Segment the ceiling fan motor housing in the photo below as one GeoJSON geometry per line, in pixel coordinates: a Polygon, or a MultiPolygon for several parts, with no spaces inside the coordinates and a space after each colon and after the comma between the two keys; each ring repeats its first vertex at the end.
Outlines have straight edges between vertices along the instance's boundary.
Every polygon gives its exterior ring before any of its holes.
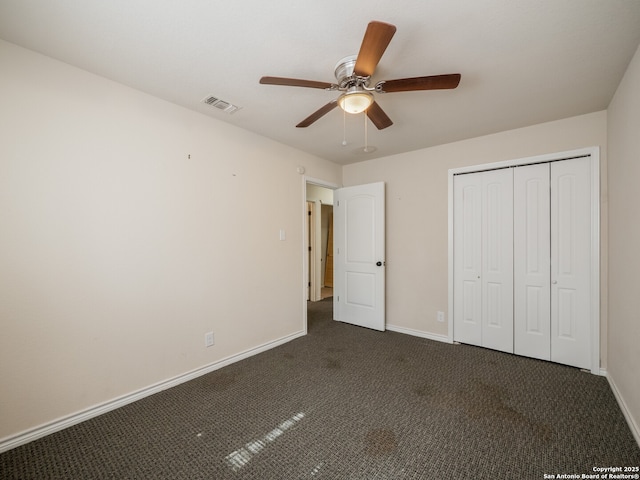
{"type": "Polygon", "coordinates": [[[353,86],[367,87],[369,82],[369,77],[362,77],[354,74],[354,69],[358,55],[350,55],[338,61],[335,67],[334,72],[340,90],[346,90],[353,86]]]}

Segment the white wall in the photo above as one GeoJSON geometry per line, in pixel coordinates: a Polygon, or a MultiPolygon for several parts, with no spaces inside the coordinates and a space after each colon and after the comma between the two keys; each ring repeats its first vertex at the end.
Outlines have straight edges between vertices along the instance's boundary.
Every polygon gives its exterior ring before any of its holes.
{"type": "MultiPolygon", "coordinates": [[[[381,181],[386,182],[387,244],[387,323],[392,327],[398,327],[431,337],[447,337],[447,323],[437,323],[436,318],[437,310],[447,312],[448,295],[447,232],[448,224],[447,171],[452,168],[521,158],[594,146],[601,146],[602,252],[601,276],[606,279],[606,113],[604,111],[529,127],[345,166],[343,170],[343,181],[345,186],[381,181]]],[[[603,282],[601,304],[601,355],[603,366],[606,358],[606,282],[603,282]]]]}
{"type": "Polygon", "coordinates": [[[622,399],[628,417],[635,426],[636,439],[640,443],[640,283],[638,276],[640,270],[640,227],[637,196],[640,176],[640,51],[639,47],[608,109],[609,177],[609,259],[610,263],[609,276],[609,348],[608,375],[622,399]]]}
{"type": "Polygon", "coordinates": [[[0,322],[0,440],[257,347],[304,331],[302,287],[303,178],[295,169],[302,164],[310,176],[341,183],[341,167],[10,44],[0,41],[0,322]],[[217,345],[204,348],[204,332],[213,330],[217,345]],[[286,241],[279,241],[279,229],[286,229],[286,241]]]}

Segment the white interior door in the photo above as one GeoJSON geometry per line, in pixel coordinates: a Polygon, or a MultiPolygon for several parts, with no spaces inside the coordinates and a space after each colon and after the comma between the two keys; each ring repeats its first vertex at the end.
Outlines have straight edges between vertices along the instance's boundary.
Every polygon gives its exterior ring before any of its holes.
{"type": "Polygon", "coordinates": [[[454,340],[463,343],[478,345],[482,345],[482,314],[481,291],[482,254],[481,244],[482,226],[481,220],[482,204],[482,191],[481,174],[465,174],[454,177],[454,276],[454,340]]]}
{"type": "Polygon", "coordinates": [[[583,368],[591,368],[591,308],[590,288],[591,280],[591,221],[590,162],[586,157],[551,163],[551,357],[552,361],[583,368]]]}
{"type": "Polygon", "coordinates": [[[343,188],[334,191],[334,319],[340,321],[381,331],[385,331],[385,195],[384,182],[343,188]]]}
{"type": "Polygon", "coordinates": [[[482,172],[482,272],[481,276],[482,300],[482,346],[506,352],[513,353],[513,173],[511,168],[482,172]]]}
{"type": "Polygon", "coordinates": [[[525,356],[551,361],[550,280],[550,165],[546,163],[514,168],[514,353],[525,356]]]}
{"type": "Polygon", "coordinates": [[[307,296],[307,300],[314,301],[319,300],[318,295],[316,293],[317,288],[316,275],[316,263],[315,256],[316,246],[314,202],[307,201],[307,216],[305,217],[308,249],[308,270],[309,274],[308,279],[307,296]]]}
{"type": "Polygon", "coordinates": [[[454,181],[454,340],[461,342],[513,353],[513,176],[510,168],[491,171],[455,176],[454,181]]]}

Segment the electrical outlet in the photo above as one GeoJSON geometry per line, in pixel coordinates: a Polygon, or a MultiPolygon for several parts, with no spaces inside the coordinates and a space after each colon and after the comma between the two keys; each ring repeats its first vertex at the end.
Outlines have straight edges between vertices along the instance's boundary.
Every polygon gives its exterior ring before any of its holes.
{"type": "Polygon", "coordinates": [[[438,311],[437,314],[437,321],[443,323],[445,322],[445,316],[444,312],[440,311],[438,311]]]}
{"type": "Polygon", "coordinates": [[[208,332],[206,333],[205,334],[205,347],[210,347],[214,345],[214,333],[212,332],[208,332]]]}

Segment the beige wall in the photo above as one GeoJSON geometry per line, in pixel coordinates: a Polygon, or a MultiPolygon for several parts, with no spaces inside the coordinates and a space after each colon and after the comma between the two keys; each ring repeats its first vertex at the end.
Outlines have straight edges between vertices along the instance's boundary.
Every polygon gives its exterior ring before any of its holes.
{"type": "Polygon", "coordinates": [[[15,46],[0,41],[0,323],[0,440],[253,348],[304,331],[302,286],[303,178],[295,169],[302,164],[309,176],[340,184],[342,170],[336,165],[15,46]],[[214,330],[216,346],[204,348],[204,332],[214,330]],[[286,230],[286,241],[279,241],[279,229],[286,230]]]}
{"type": "MultiPolygon", "coordinates": [[[[595,113],[421,150],[346,166],[343,170],[343,181],[346,186],[379,181],[386,181],[387,254],[387,324],[437,337],[447,335],[447,323],[437,323],[436,311],[444,311],[448,317],[448,239],[448,170],[459,167],[521,158],[594,146],[601,146],[602,220],[602,275],[606,279],[606,111],[595,113]]],[[[606,282],[603,282],[601,313],[601,355],[603,366],[606,358],[606,282]]]]}
{"type": "Polygon", "coordinates": [[[640,169],[640,59],[637,53],[607,113],[600,112],[343,167],[338,166],[39,55],[0,41],[0,222],[0,440],[279,339],[302,332],[302,287],[303,179],[295,168],[304,165],[307,176],[346,186],[384,180],[387,185],[387,316],[389,324],[435,336],[446,336],[446,324],[436,323],[436,311],[447,311],[447,170],[453,168],[593,146],[601,146],[602,264],[602,359],[637,424],[640,414],[638,293],[633,275],[640,267],[638,217],[630,203],[640,169]],[[204,331],[215,332],[216,346],[204,349],[204,331]],[[607,202],[607,184],[612,185],[611,208],[607,202]],[[287,241],[278,240],[279,229],[286,229],[287,241]],[[608,302],[607,275],[613,300],[608,302]],[[612,261],[609,275],[607,251],[612,261]],[[269,198],[269,209],[260,207],[269,198]]]}
{"type": "Polygon", "coordinates": [[[626,406],[626,413],[635,425],[636,439],[640,441],[640,281],[637,274],[640,270],[640,215],[635,197],[638,192],[638,182],[640,178],[640,46],[608,108],[609,174],[610,199],[609,204],[609,259],[610,263],[609,276],[609,346],[608,375],[626,406]]]}

